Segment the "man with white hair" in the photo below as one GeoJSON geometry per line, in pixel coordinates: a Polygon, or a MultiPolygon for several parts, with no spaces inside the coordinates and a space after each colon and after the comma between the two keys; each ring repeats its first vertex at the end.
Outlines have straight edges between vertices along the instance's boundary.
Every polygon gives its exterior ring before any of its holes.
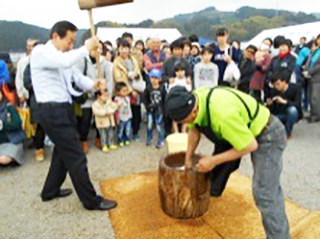
{"type": "Polygon", "coordinates": [[[163,64],[166,59],[165,53],[160,49],[162,42],[161,44],[161,39],[158,37],[153,37],[152,40],[152,49],[147,52],[144,56],[144,60],[145,66],[148,72],[153,69],[157,69],[162,70],[162,68],[163,64]]]}

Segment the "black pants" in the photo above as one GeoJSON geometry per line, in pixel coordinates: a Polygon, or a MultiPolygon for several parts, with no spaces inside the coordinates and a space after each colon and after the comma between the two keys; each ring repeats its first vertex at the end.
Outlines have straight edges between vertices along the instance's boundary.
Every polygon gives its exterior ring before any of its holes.
{"type": "Polygon", "coordinates": [[[250,88],[249,86],[250,82],[244,81],[240,81],[239,85],[238,86],[238,90],[239,90],[245,93],[249,94],[250,88]]]}
{"type": "Polygon", "coordinates": [[[80,137],[80,141],[83,142],[87,141],[90,128],[92,116],[92,109],[90,108],[83,108],[82,111],[82,115],[81,117],[77,117],[77,127],[80,137]]]}
{"type": "Polygon", "coordinates": [[[39,104],[39,109],[40,123],[47,135],[48,135],[55,145],[52,157],[51,165],[41,194],[42,198],[48,198],[52,197],[58,193],[65,179],[68,171],[71,178],[72,182],[80,200],[86,208],[93,208],[101,202],[102,198],[98,196],[90,180],[87,167],[87,159],[81,147],[78,133],[76,127],[76,122],[73,107],[66,103],[61,104],[39,104]]]}
{"type": "Polygon", "coordinates": [[[170,117],[169,117],[166,115],[164,115],[164,124],[165,138],[172,133],[173,122],[170,117]]]}
{"type": "Polygon", "coordinates": [[[261,96],[262,94],[261,95],[262,91],[260,90],[255,90],[251,89],[250,91],[250,95],[256,99],[259,103],[263,103],[262,100],[261,96]]]}
{"type": "MultiPolygon", "coordinates": [[[[221,196],[225,188],[229,178],[231,174],[239,168],[240,163],[241,159],[236,159],[238,160],[228,162],[217,166],[212,170],[210,174],[211,182],[211,189],[210,191],[212,196],[216,196],[217,197],[221,196]]],[[[232,148],[233,147],[229,144],[225,143],[216,143],[215,145],[215,149],[212,155],[216,155],[224,152],[232,148]]]]}
{"type": "Polygon", "coordinates": [[[141,119],[141,105],[136,105],[132,104],[131,106],[132,114],[132,133],[134,136],[138,135],[140,129],[141,119]]]}
{"type": "Polygon", "coordinates": [[[38,123],[36,127],[36,130],[34,139],[35,145],[37,150],[45,148],[44,147],[45,133],[41,125],[38,123]]]}

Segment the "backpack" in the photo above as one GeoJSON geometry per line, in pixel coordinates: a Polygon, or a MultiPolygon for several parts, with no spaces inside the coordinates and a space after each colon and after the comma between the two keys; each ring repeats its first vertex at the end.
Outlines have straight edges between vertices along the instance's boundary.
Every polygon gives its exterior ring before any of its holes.
{"type": "MultiPolygon", "coordinates": [[[[82,95],[78,96],[72,96],[73,101],[76,102],[76,103],[81,105],[85,103],[89,97],[87,93],[83,93],[82,95]]],[[[87,76],[87,72],[88,66],[87,58],[84,58],[85,62],[84,70],[83,75],[86,76],[87,76]]],[[[72,86],[76,91],[82,92],[82,91],[73,81],[72,86]]]]}

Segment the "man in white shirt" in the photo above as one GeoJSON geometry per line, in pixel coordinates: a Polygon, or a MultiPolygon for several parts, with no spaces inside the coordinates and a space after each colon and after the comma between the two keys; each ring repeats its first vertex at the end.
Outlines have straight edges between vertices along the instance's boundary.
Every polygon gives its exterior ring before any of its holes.
{"type": "Polygon", "coordinates": [[[55,24],[51,31],[51,39],[44,45],[37,46],[33,51],[30,60],[32,80],[35,95],[39,108],[39,117],[40,123],[46,133],[55,144],[50,168],[41,196],[43,201],[48,201],[60,197],[66,197],[72,193],[72,189],[60,189],[65,180],[67,172],[69,172],[71,179],[80,200],[85,208],[89,210],[108,210],[117,206],[115,201],[104,199],[97,194],[90,180],[87,167],[87,159],[81,147],[79,136],[77,131],[74,110],[72,106],[72,96],[78,96],[82,94],[73,89],[72,84],[74,81],[78,87],[84,90],[88,90],[99,89],[100,83],[103,79],[94,82],[82,74],[74,65],[81,59],[87,56],[91,50],[95,50],[99,45],[98,39],[94,37],[87,41],[84,46],[76,50],[72,50],[76,39],[76,34],[77,28],[71,22],[63,21],[55,24]]]}
{"type": "Polygon", "coordinates": [[[26,56],[21,58],[18,62],[17,67],[17,69],[15,81],[16,90],[20,101],[20,103],[24,103],[29,97],[29,93],[25,88],[23,83],[23,79],[24,73],[26,67],[29,63],[30,59],[30,53],[31,53],[36,42],[38,42],[38,40],[32,39],[28,39],[27,42],[27,47],[26,56]]]}

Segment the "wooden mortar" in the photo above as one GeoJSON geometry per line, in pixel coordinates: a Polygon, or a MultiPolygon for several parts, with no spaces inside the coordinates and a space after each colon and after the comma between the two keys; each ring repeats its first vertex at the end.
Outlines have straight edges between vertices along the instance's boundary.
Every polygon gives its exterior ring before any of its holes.
{"type": "Polygon", "coordinates": [[[159,165],[159,186],[160,202],[162,210],[168,215],[174,218],[181,219],[193,219],[202,216],[207,212],[210,202],[210,183],[209,174],[203,174],[196,171],[195,166],[201,157],[200,155],[195,155],[193,159],[193,169],[185,171],[184,167],[185,153],[181,151],[180,153],[170,154],[164,158],[161,159],[159,165]]]}

